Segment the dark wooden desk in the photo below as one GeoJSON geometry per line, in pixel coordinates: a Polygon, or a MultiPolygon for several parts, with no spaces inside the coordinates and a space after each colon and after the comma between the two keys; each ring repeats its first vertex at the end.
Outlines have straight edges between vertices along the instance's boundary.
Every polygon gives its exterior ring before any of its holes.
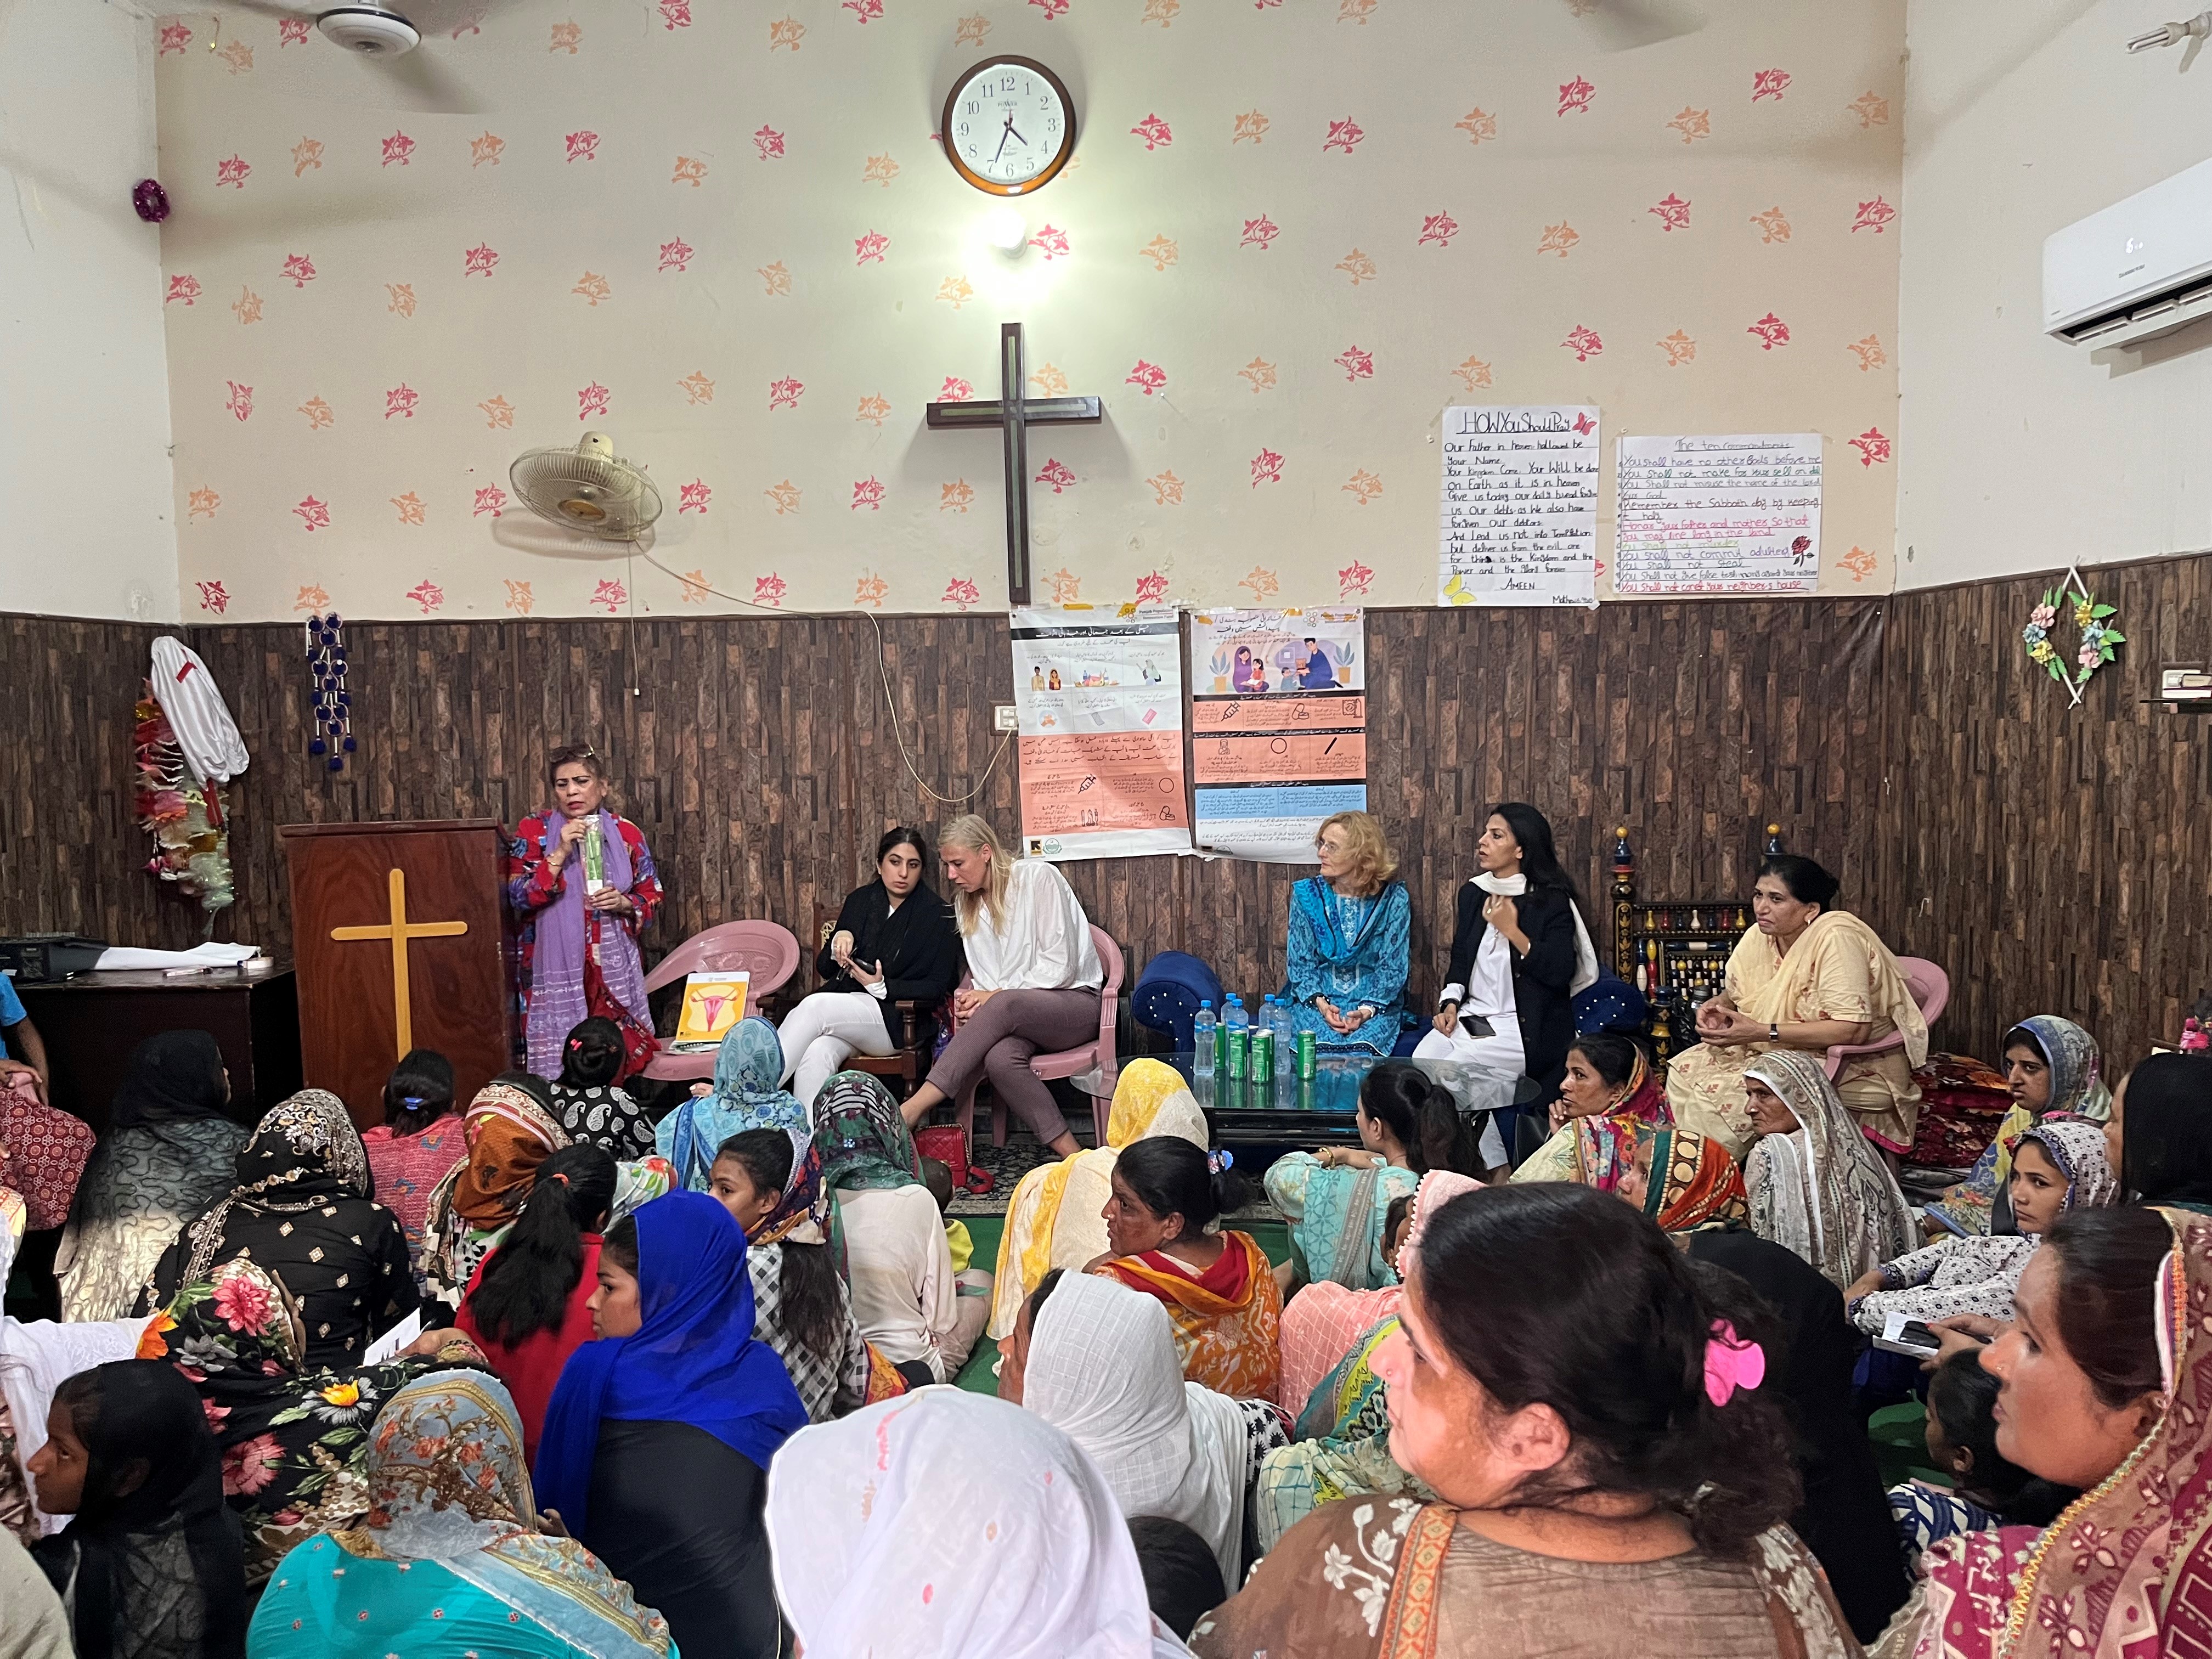
{"type": "Polygon", "coordinates": [[[145,1037],[172,1030],[204,1030],[216,1036],[232,1080],[231,1115],[246,1125],[303,1086],[295,977],[286,963],[265,973],[246,976],[231,970],[172,979],[159,970],[94,971],[52,984],[17,986],[18,994],[45,1041],[52,1068],[52,1103],[82,1118],[105,1135],[112,1097],[126,1073],[131,1051],[145,1037]]]}

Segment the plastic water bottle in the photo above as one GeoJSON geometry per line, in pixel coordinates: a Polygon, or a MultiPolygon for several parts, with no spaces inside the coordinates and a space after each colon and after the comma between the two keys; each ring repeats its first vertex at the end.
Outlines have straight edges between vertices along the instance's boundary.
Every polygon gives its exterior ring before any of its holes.
{"type": "Polygon", "coordinates": [[[1225,1048],[1225,1072],[1231,1079],[1238,1079],[1248,1076],[1248,1034],[1251,1018],[1243,1006],[1239,995],[1232,994],[1228,998],[1223,1024],[1223,1038],[1225,1048]]]}
{"type": "Polygon", "coordinates": [[[1212,1001],[1206,1000],[1192,1022],[1194,1081],[1210,1081],[1215,1075],[1218,1057],[1218,1031],[1219,1022],[1213,1011],[1212,1001]]]}
{"type": "Polygon", "coordinates": [[[1272,994],[1265,997],[1262,1007],[1250,1033],[1249,1069],[1251,1080],[1255,1088],[1264,1088],[1272,1081],[1276,1035],[1276,1000],[1272,994]]]}

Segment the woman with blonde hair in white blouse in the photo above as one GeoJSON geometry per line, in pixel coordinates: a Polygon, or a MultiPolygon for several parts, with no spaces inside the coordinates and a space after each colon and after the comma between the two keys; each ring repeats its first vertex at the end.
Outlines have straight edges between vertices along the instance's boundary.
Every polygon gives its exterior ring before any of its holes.
{"type": "Polygon", "coordinates": [[[1029,1069],[1033,1054],[1075,1048],[1097,1031],[1103,970],[1080,902],[1057,867],[1042,860],[1015,860],[985,819],[972,814],[956,818],[939,833],[939,847],[968,964],[969,981],[953,997],[958,1028],[922,1085],[901,1108],[910,1126],[987,1075],[1000,1097],[1054,1152],[1064,1158],[1080,1150],[1045,1084],[1029,1069]]]}

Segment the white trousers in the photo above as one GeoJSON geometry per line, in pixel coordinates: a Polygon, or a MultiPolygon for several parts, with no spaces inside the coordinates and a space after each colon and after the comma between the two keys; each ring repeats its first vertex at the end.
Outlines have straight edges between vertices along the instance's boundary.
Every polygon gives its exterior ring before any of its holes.
{"type": "MultiPolygon", "coordinates": [[[[1413,1058],[1449,1060],[1478,1065],[1515,1074],[1521,1073],[1525,1061],[1518,1027],[1508,1018],[1512,1036],[1474,1038],[1456,1023],[1449,1036],[1431,1028],[1415,1048],[1413,1058]]],[[[1494,1169],[1510,1161],[1493,1113],[1484,1114],[1478,1154],[1485,1170],[1494,1169]]]]}
{"type": "Polygon", "coordinates": [[[790,1085],[795,1073],[797,1081],[791,1092],[809,1109],[820,1088],[855,1052],[881,1057],[894,1052],[884,1020],[884,1006],[867,992],[846,993],[817,992],[807,996],[787,1016],[779,1031],[783,1052],[783,1084],[790,1085]]]}

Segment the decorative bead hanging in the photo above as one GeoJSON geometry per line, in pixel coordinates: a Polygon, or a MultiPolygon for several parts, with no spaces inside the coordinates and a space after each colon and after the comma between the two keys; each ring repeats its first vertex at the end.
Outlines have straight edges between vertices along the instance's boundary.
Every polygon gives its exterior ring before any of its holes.
{"type": "Polygon", "coordinates": [[[345,755],[355,751],[356,743],[350,731],[350,699],[346,683],[346,650],[343,643],[342,618],[335,612],[311,617],[306,624],[307,659],[313,684],[315,733],[308,747],[312,756],[328,757],[327,766],[333,774],[343,770],[345,755]]]}

